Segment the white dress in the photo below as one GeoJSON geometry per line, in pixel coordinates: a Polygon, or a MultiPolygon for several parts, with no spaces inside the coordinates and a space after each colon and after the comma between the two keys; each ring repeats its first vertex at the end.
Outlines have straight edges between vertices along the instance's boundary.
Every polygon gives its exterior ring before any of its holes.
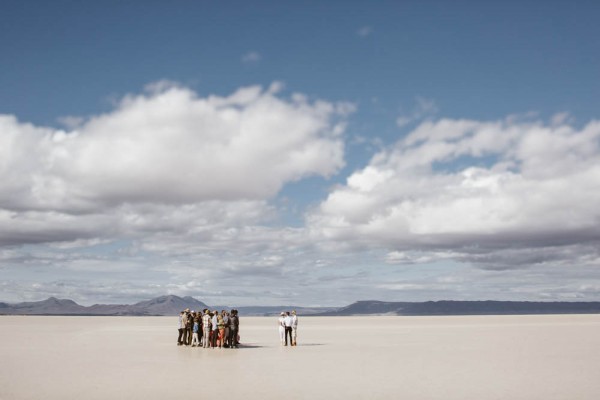
{"type": "Polygon", "coordinates": [[[292,339],[294,343],[297,341],[297,333],[298,319],[296,315],[292,315],[292,339]]]}
{"type": "Polygon", "coordinates": [[[281,343],[283,344],[285,339],[285,333],[284,322],[285,320],[283,316],[280,316],[279,319],[279,335],[281,343]]]}

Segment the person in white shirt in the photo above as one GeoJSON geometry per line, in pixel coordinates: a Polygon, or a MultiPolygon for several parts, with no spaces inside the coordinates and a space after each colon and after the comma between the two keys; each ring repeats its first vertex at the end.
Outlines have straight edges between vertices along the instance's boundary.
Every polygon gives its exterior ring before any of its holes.
{"type": "Polygon", "coordinates": [[[284,344],[285,326],[284,322],[285,318],[285,313],[283,312],[282,311],[278,320],[279,332],[280,342],[282,346],[284,344]]]}
{"type": "Polygon", "coordinates": [[[295,309],[294,311],[293,309],[291,319],[292,317],[292,346],[296,346],[297,344],[297,333],[298,319],[297,314],[295,309]]]}
{"type": "Polygon", "coordinates": [[[211,322],[212,322],[211,341],[211,348],[216,348],[217,346],[217,340],[219,335],[218,322],[218,312],[216,309],[213,313],[213,316],[211,322]]]}
{"type": "Polygon", "coordinates": [[[290,343],[290,347],[292,344],[292,323],[293,323],[291,315],[290,317],[290,312],[286,312],[286,314],[284,318],[285,336],[285,346],[289,345],[288,344],[288,337],[289,335],[290,343]]]}
{"type": "Polygon", "coordinates": [[[204,309],[204,316],[202,317],[203,331],[203,348],[207,348],[211,346],[211,335],[212,321],[212,317],[211,317],[208,309],[204,309]]]}

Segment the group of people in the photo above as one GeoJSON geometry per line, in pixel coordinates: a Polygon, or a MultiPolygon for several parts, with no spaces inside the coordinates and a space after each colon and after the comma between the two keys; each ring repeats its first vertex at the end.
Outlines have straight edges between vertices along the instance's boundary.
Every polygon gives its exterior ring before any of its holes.
{"type": "Polygon", "coordinates": [[[291,347],[297,345],[297,336],[298,318],[295,310],[294,310],[290,312],[281,312],[278,322],[279,326],[279,332],[281,344],[287,346],[288,344],[288,335],[289,337],[291,347]]]}
{"type": "MultiPolygon", "coordinates": [[[[237,309],[233,309],[228,312],[225,309],[220,312],[207,309],[197,312],[188,308],[180,312],[178,326],[178,333],[177,346],[185,346],[209,348],[238,348],[239,344],[239,318],[237,309]]],[[[278,322],[281,345],[288,346],[288,337],[290,346],[297,346],[297,335],[298,319],[296,311],[281,312],[278,322]]]]}
{"type": "Polygon", "coordinates": [[[213,348],[238,348],[239,344],[239,322],[238,311],[233,309],[228,312],[223,309],[220,313],[216,310],[212,312],[206,308],[201,312],[192,311],[188,308],[180,312],[179,319],[177,345],[182,345],[194,347],[213,348]]]}

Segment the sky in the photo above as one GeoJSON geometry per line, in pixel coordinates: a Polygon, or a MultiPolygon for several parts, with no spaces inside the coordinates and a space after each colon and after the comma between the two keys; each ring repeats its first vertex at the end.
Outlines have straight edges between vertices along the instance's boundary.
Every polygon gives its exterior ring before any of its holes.
{"type": "Polygon", "coordinates": [[[360,300],[406,301],[463,300],[600,301],[600,3],[592,1],[514,1],[492,2],[464,1],[172,1],[21,1],[4,1],[0,19],[0,302],[38,301],[50,296],[73,299],[81,304],[130,303],[168,294],[194,297],[208,304],[255,305],[341,306],[360,300]]]}

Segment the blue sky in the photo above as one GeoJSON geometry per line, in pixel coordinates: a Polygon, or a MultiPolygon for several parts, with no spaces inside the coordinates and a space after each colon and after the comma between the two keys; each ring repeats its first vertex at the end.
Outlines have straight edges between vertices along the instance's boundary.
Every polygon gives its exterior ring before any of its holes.
{"type": "Polygon", "coordinates": [[[255,304],[341,305],[358,299],[407,300],[449,299],[600,300],[598,211],[600,150],[597,100],[600,94],[600,7],[594,2],[301,2],[144,2],[8,1],[0,17],[0,101],[2,152],[0,200],[0,287],[5,301],[68,297],[82,303],[132,301],[167,293],[191,295],[210,303],[255,304]]]}
{"type": "Polygon", "coordinates": [[[300,5],[287,2],[229,2],[223,5],[212,2],[179,2],[175,5],[158,2],[105,2],[94,4],[75,2],[7,2],[3,19],[2,45],[5,52],[2,79],[2,104],[6,111],[40,123],[51,124],[58,114],[94,114],[110,105],[103,103],[108,96],[138,91],[147,83],[167,78],[196,87],[200,93],[225,93],[247,84],[268,84],[274,80],[284,81],[293,90],[300,90],[312,95],[358,102],[366,108],[375,96],[394,114],[399,107],[410,107],[417,96],[435,99],[449,117],[492,118],[533,109],[548,113],[568,111],[585,119],[594,116],[593,99],[598,92],[596,75],[599,51],[597,18],[598,6],[593,2],[548,2],[541,8],[537,2],[502,3],[448,2],[317,2],[300,5]],[[242,56],[252,52],[258,53],[261,59],[252,66],[239,63],[242,56]]]}

